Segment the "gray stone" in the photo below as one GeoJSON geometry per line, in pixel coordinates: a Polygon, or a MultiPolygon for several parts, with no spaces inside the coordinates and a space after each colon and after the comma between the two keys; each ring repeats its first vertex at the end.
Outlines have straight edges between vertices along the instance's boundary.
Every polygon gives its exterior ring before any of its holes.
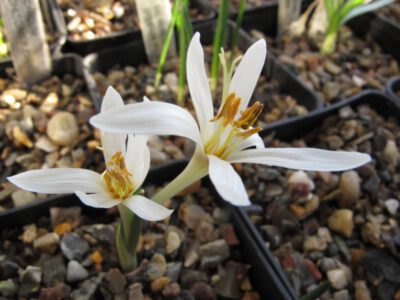
{"type": "Polygon", "coordinates": [[[154,254],[150,261],[146,274],[147,276],[150,281],[157,279],[161,277],[165,274],[167,267],[166,261],[164,256],[158,253],[157,253],[155,254],[154,254]]]}
{"type": "Polygon", "coordinates": [[[20,280],[22,284],[27,284],[25,283],[34,284],[38,284],[41,282],[42,276],[42,271],[40,267],[30,266],[29,265],[26,269],[20,272],[20,280]]]}
{"type": "Polygon", "coordinates": [[[222,262],[223,261],[230,256],[230,250],[228,245],[225,240],[221,239],[202,245],[199,249],[199,253],[201,257],[208,256],[218,256],[222,262]]]}
{"type": "Polygon", "coordinates": [[[103,279],[104,275],[104,273],[100,273],[97,277],[92,277],[86,280],[81,284],[79,288],[73,291],[70,295],[72,299],[77,300],[91,300],[95,299],[95,294],[99,286],[99,285],[103,279]]]}
{"type": "Polygon", "coordinates": [[[201,269],[205,270],[208,269],[217,268],[221,261],[221,257],[217,255],[215,256],[206,256],[202,257],[200,267],[201,265],[201,269]]]}
{"type": "Polygon", "coordinates": [[[182,263],[180,262],[174,263],[176,262],[172,262],[167,264],[167,269],[165,275],[166,276],[171,279],[172,282],[177,282],[182,268],[182,263]]]}
{"type": "Polygon", "coordinates": [[[81,261],[89,249],[89,245],[87,241],[79,237],[77,234],[73,233],[67,233],[65,234],[64,234],[61,240],[60,245],[61,250],[64,255],[64,256],[68,258],[68,260],[74,260],[81,261]]]}
{"type": "Polygon", "coordinates": [[[12,297],[16,294],[18,290],[18,285],[12,280],[10,279],[6,279],[8,280],[0,281],[0,294],[5,297],[12,297]]]}
{"type": "Polygon", "coordinates": [[[96,225],[87,226],[83,227],[84,231],[89,233],[95,238],[99,241],[102,242],[106,243],[110,245],[114,245],[115,241],[115,230],[114,226],[110,225],[98,224],[94,224],[96,225]]]}
{"type": "Polygon", "coordinates": [[[65,278],[66,272],[66,270],[63,259],[61,255],[57,255],[57,256],[46,258],[43,263],[43,279],[44,283],[48,286],[52,285],[57,282],[63,282],[65,278]]]}
{"type": "Polygon", "coordinates": [[[68,263],[67,270],[67,281],[70,282],[75,282],[80,281],[86,279],[89,275],[88,271],[78,262],[74,260],[72,260],[68,263]]]}

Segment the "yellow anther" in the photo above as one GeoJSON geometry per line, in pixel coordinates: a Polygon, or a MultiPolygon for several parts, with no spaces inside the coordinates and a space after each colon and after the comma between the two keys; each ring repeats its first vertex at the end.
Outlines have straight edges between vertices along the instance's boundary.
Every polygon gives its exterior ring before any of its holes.
{"type": "Polygon", "coordinates": [[[252,135],[257,133],[262,130],[260,127],[255,127],[257,128],[251,128],[247,130],[238,132],[237,134],[238,136],[243,138],[244,139],[245,139],[251,136],[252,135]]]}
{"type": "Polygon", "coordinates": [[[218,114],[211,120],[212,122],[217,120],[221,118],[223,118],[223,125],[226,126],[233,123],[233,120],[237,113],[239,109],[241,100],[239,97],[237,97],[235,93],[230,93],[226,98],[226,99],[218,114]]]}
{"type": "Polygon", "coordinates": [[[241,98],[237,97],[235,93],[230,93],[226,98],[219,112],[211,121],[221,120],[216,125],[213,133],[204,145],[204,149],[205,153],[214,155],[223,159],[230,155],[240,142],[254,134],[258,133],[262,128],[252,128],[263,109],[263,105],[259,102],[254,103],[253,105],[240,113],[240,117],[236,120],[235,119],[240,108],[241,98]]]}
{"type": "Polygon", "coordinates": [[[132,174],[127,170],[124,157],[120,151],[117,151],[107,163],[107,168],[102,176],[106,184],[108,190],[115,199],[119,199],[123,200],[130,196],[134,191],[134,187],[131,178],[132,174]]]}
{"type": "Polygon", "coordinates": [[[253,125],[256,121],[261,113],[264,105],[257,101],[257,102],[253,104],[253,105],[242,112],[241,113],[240,112],[241,116],[238,120],[235,121],[234,125],[239,127],[243,129],[247,129],[253,125]]]}

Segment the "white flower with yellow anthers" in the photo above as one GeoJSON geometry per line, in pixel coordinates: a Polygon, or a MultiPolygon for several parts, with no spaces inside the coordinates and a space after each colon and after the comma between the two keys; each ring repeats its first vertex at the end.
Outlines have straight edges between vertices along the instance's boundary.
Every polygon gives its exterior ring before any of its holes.
{"type": "Polygon", "coordinates": [[[195,153],[185,170],[152,199],[160,202],[164,201],[195,181],[208,174],[220,195],[226,200],[235,205],[248,205],[250,202],[241,179],[230,163],[259,163],[271,166],[277,166],[295,169],[327,171],[338,171],[354,168],[366,163],[371,159],[368,155],[354,152],[330,151],[308,148],[265,148],[261,138],[258,134],[259,128],[253,127],[262,109],[262,105],[258,101],[248,108],[249,101],[262,69],[266,56],[266,44],[264,40],[260,40],[251,46],[246,52],[232,77],[233,67],[228,70],[223,55],[220,56],[224,72],[223,100],[218,113],[214,116],[213,104],[204,66],[204,56],[200,41],[200,35],[196,32],[189,46],[187,58],[187,75],[189,88],[197,116],[198,125],[189,112],[178,106],[164,102],[152,101],[128,105],[123,108],[114,109],[93,117],[90,122],[95,126],[111,132],[119,132],[135,134],[170,135],[176,135],[186,137],[194,141],[197,145],[195,153]]]}
{"type": "MultiPolygon", "coordinates": [[[[140,188],[148,172],[150,163],[150,156],[147,144],[147,136],[138,136],[101,132],[101,142],[106,164],[106,169],[102,175],[90,170],[74,168],[62,168],[31,170],[8,178],[12,183],[21,188],[29,191],[48,194],[75,193],[85,205],[100,208],[109,208],[120,204],[124,205],[141,218],[146,220],[155,221],[161,220],[169,216],[173,211],[143,196],[135,194],[140,188]]],[[[123,101],[119,94],[110,86],[103,100],[101,111],[103,112],[116,107],[124,107],[123,101]]]]}

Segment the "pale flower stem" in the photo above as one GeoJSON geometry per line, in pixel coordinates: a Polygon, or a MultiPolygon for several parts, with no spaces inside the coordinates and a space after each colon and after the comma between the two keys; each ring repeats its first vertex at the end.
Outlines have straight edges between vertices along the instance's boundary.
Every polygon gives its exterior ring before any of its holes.
{"type": "Polygon", "coordinates": [[[136,248],[140,235],[142,222],[140,218],[134,215],[132,211],[123,204],[119,204],[118,207],[120,215],[120,223],[118,226],[116,236],[116,246],[118,254],[120,264],[124,272],[129,272],[133,270],[137,267],[137,263],[136,248]]]}
{"type": "Polygon", "coordinates": [[[198,154],[196,149],[196,151],[192,158],[184,170],[172,181],[154,196],[151,199],[159,203],[162,203],[171,198],[184,189],[189,186],[193,183],[207,175],[208,171],[208,163],[207,159],[205,159],[203,154],[198,154]]]}

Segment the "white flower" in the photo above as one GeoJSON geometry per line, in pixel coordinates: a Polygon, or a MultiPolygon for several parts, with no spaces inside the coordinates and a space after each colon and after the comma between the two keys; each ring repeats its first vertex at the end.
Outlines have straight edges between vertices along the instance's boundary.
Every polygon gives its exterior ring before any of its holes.
{"type": "Polygon", "coordinates": [[[264,40],[259,40],[248,49],[237,68],[235,73],[231,79],[232,69],[227,70],[225,62],[221,54],[222,64],[224,68],[224,92],[223,101],[218,113],[214,115],[213,103],[204,65],[204,56],[200,41],[200,35],[196,32],[189,46],[187,58],[187,73],[188,83],[194,107],[196,112],[198,125],[189,112],[182,108],[172,104],[156,101],[133,104],[124,107],[111,110],[93,117],[90,122],[95,126],[111,132],[121,132],[134,134],[175,135],[186,137],[194,141],[197,145],[195,153],[188,166],[180,176],[172,182],[163,195],[152,199],[160,201],[172,196],[177,192],[192,182],[208,174],[220,195],[226,200],[235,205],[246,205],[250,204],[244,185],[231,163],[257,163],[294,169],[325,171],[340,171],[354,168],[366,163],[371,159],[368,155],[354,152],[336,151],[329,151],[310,148],[265,148],[262,140],[257,132],[261,129],[252,127],[262,110],[262,105],[258,101],[248,108],[249,101],[263,67],[266,56],[266,44],[264,40]]]}
{"type": "MultiPolygon", "coordinates": [[[[170,215],[173,211],[143,196],[134,194],[142,184],[148,172],[150,163],[150,156],[147,144],[147,136],[138,136],[101,132],[101,141],[106,165],[106,169],[102,175],[90,170],[75,168],[61,168],[32,170],[7,178],[10,182],[23,189],[34,192],[50,194],[67,193],[75,193],[85,205],[99,208],[109,208],[120,204],[124,205],[141,218],[152,221],[162,220],[170,215]]],[[[103,112],[116,107],[124,107],[123,101],[119,94],[110,86],[103,100],[101,110],[103,112]]]]}

